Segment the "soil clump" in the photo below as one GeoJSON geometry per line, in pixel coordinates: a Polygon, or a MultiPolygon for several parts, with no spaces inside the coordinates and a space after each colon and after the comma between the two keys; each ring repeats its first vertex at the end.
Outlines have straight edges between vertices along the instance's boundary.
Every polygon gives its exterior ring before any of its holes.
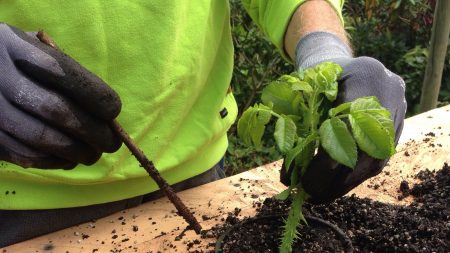
{"type": "MultiPolygon", "coordinates": [[[[450,168],[446,162],[442,169],[437,172],[426,170],[420,172],[415,176],[422,181],[412,186],[408,186],[403,183],[399,185],[399,197],[414,196],[414,202],[407,206],[392,205],[365,198],[359,198],[354,195],[340,198],[330,204],[324,205],[314,205],[306,204],[304,208],[305,215],[318,217],[336,225],[345,232],[352,242],[355,252],[450,252],[450,168]]],[[[281,236],[282,218],[277,219],[265,219],[260,223],[247,223],[243,228],[233,229],[229,236],[225,239],[224,252],[277,252],[281,236]]],[[[314,230],[305,225],[300,230],[300,238],[297,243],[295,252],[343,252],[338,239],[332,234],[314,230]]],[[[256,217],[281,213],[286,214],[288,209],[288,203],[269,198],[257,209],[256,217]]],[[[227,229],[241,221],[231,214],[222,225],[214,227],[211,231],[217,238],[227,229]]]]}

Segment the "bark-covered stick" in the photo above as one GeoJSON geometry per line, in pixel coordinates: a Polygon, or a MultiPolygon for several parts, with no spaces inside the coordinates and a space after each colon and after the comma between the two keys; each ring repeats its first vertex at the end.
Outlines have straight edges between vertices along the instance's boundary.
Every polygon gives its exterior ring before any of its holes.
{"type": "Polygon", "coordinates": [[[45,44],[56,49],[58,49],[57,45],[55,43],[47,33],[40,29],[36,35],[39,40],[45,44]]]}
{"type": "Polygon", "coordinates": [[[166,194],[170,201],[174,204],[177,209],[179,214],[183,217],[197,234],[199,234],[202,228],[198,221],[196,219],[169,185],[162,177],[156,169],[153,164],[137,146],[133,141],[123,129],[118,122],[114,120],[112,124],[113,129],[117,133],[128,148],[140,163],[147,172],[156,182],[161,190],[166,194]]]}
{"type": "MultiPolygon", "coordinates": [[[[140,163],[147,172],[155,181],[158,185],[160,189],[164,192],[169,199],[175,206],[177,208],[178,212],[188,223],[191,228],[198,234],[201,232],[202,227],[196,219],[173,190],[156,169],[153,164],[137,146],[129,136],[120,125],[117,121],[114,120],[111,125],[115,131],[131,152],[140,163]]],[[[57,49],[57,46],[47,33],[42,30],[40,30],[37,35],[39,40],[47,45],[57,49]]]]}

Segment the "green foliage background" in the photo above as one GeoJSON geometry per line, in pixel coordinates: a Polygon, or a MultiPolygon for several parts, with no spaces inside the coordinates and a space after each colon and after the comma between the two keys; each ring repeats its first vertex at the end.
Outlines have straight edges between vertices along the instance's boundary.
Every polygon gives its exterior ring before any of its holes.
{"type": "MultiPolygon", "coordinates": [[[[403,77],[406,84],[406,96],[408,103],[408,116],[416,115],[418,107],[427,58],[427,49],[430,39],[434,8],[436,0],[346,0],[344,11],[346,29],[351,39],[355,55],[360,56],[364,55],[373,57],[381,61],[388,68],[403,77]]],[[[232,81],[232,88],[237,101],[240,113],[255,102],[259,102],[262,89],[266,84],[284,74],[292,73],[294,67],[282,59],[273,46],[264,36],[244,10],[239,0],[230,0],[231,8],[231,20],[235,53],[235,63],[232,81]]],[[[229,132],[230,143],[225,159],[225,168],[228,176],[279,159],[281,154],[276,150],[271,136],[263,137],[263,147],[257,149],[244,145],[237,137],[235,124],[229,132]]],[[[440,105],[447,104],[450,100],[450,47],[448,49],[439,99],[440,105]]],[[[269,128],[274,127],[272,123],[269,128]]]]}

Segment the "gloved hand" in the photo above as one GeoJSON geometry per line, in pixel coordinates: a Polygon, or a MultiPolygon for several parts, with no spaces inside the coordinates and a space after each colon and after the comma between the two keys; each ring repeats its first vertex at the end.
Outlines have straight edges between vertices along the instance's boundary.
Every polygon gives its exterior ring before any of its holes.
{"type": "Polygon", "coordinates": [[[99,78],[81,66],[70,57],[12,26],[0,22],[0,159],[25,167],[48,168],[72,168],[79,163],[89,165],[97,161],[103,152],[114,152],[120,147],[121,142],[108,125],[120,113],[121,103],[119,96],[99,78]]]}
{"type": "MultiPolygon", "coordinates": [[[[340,64],[343,68],[343,72],[339,81],[338,96],[333,106],[348,102],[364,96],[376,96],[382,105],[390,111],[394,124],[396,144],[402,131],[406,109],[405,92],[405,87],[403,79],[385,68],[383,64],[373,58],[367,57],[353,58],[349,47],[334,34],[323,32],[315,32],[306,35],[299,41],[296,51],[296,62],[299,67],[304,68],[311,67],[325,61],[331,61],[340,64]]],[[[380,173],[388,160],[381,160],[370,157],[362,151],[358,150],[358,161],[354,169],[339,164],[330,157],[323,149],[319,148],[318,152],[313,159],[305,173],[300,179],[304,189],[311,197],[310,202],[315,203],[329,202],[343,195],[367,179],[380,173]]],[[[287,172],[283,167],[281,174],[281,181],[287,186],[290,182],[290,174],[292,168],[287,172]]]]}

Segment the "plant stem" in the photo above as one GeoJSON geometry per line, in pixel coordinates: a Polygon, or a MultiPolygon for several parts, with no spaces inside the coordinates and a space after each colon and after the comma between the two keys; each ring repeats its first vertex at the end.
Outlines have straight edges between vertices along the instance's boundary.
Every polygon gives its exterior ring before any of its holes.
{"type": "Polygon", "coordinates": [[[131,152],[140,163],[147,172],[155,181],[158,185],[160,189],[164,192],[169,199],[175,206],[177,208],[178,212],[188,223],[198,235],[201,231],[202,227],[201,226],[196,219],[173,190],[156,169],[153,164],[137,146],[129,136],[115,119],[112,124],[111,124],[114,130],[119,136],[131,152]]]}
{"type": "Polygon", "coordinates": [[[280,253],[288,253],[292,252],[292,247],[295,241],[298,237],[298,233],[297,228],[300,224],[300,220],[306,223],[302,210],[303,204],[307,197],[307,195],[301,187],[297,187],[291,195],[292,201],[288,216],[285,222],[284,230],[282,240],[280,247],[280,253]]]}

